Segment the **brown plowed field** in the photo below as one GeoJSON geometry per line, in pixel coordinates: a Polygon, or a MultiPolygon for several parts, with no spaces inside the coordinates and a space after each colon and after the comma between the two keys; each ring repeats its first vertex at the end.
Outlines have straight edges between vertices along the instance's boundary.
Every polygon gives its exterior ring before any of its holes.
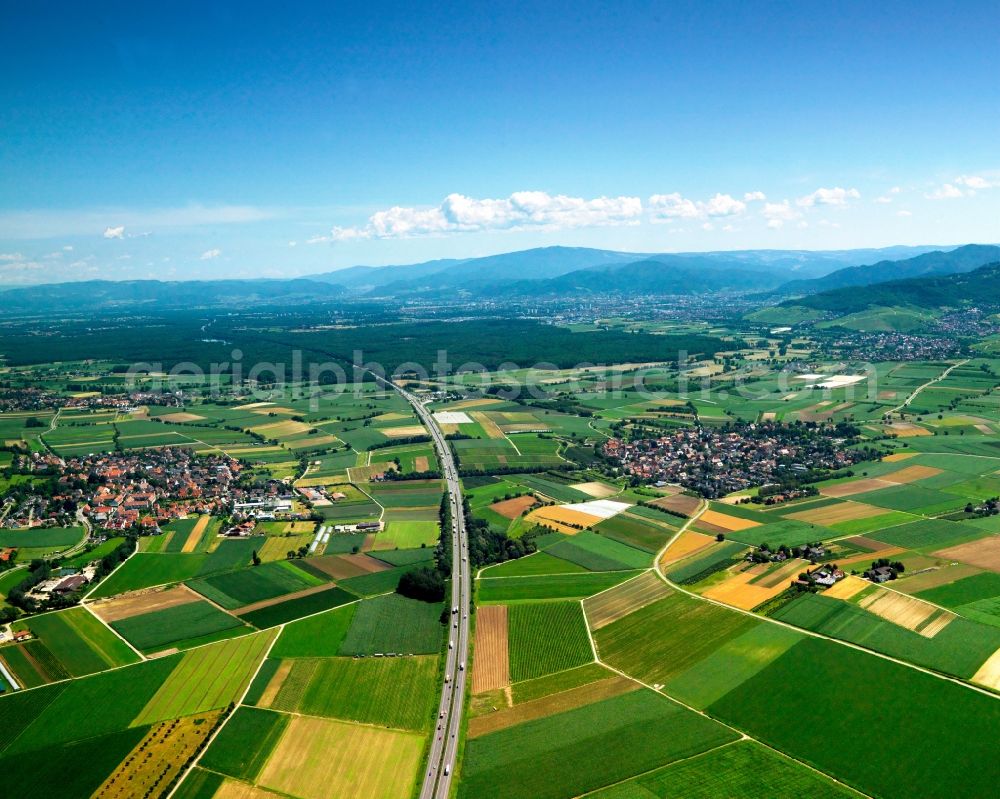
{"type": "Polygon", "coordinates": [[[849,501],[833,505],[787,514],[786,518],[791,518],[819,525],[829,525],[834,523],[871,517],[886,514],[886,509],[857,502],[849,501]]]}
{"type": "Polygon", "coordinates": [[[648,504],[688,516],[692,515],[700,505],[700,501],[698,498],[683,494],[676,494],[674,495],[654,500],[648,504]]]}
{"type": "Polygon", "coordinates": [[[309,559],[310,566],[314,567],[336,579],[343,579],[386,570],[392,567],[383,562],[364,554],[353,554],[351,555],[324,556],[309,559]]]}
{"type": "Polygon", "coordinates": [[[602,593],[584,600],[585,615],[593,632],[672,593],[672,589],[653,572],[647,572],[642,575],[602,593]]]}
{"type": "Polygon", "coordinates": [[[253,603],[233,611],[234,615],[241,616],[253,611],[314,594],[334,588],[334,584],[326,584],[324,585],[314,586],[291,593],[253,603]]]}
{"type": "Polygon", "coordinates": [[[489,508],[507,519],[513,519],[518,517],[526,510],[535,506],[538,503],[532,495],[526,495],[508,500],[497,502],[489,506],[489,508]]]}
{"type": "Polygon", "coordinates": [[[938,557],[952,559],[1000,573],[1000,535],[995,535],[974,541],[940,550],[932,554],[938,557]]]}
{"type": "Polygon", "coordinates": [[[200,600],[203,598],[183,584],[163,590],[153,590],[127,595],[110,600],[90,604],[90,609],[104,621],[108,623],[155,611],[162,610],[200,600]]]}
{"type": "Polygon", "coordinates": [[[476,617],[476,627],[472,682],[473,693],[480,693],[505,687],[510,683],[508,647],[508,610],[506,605],[487,605],[479,608],[476,617]]]}

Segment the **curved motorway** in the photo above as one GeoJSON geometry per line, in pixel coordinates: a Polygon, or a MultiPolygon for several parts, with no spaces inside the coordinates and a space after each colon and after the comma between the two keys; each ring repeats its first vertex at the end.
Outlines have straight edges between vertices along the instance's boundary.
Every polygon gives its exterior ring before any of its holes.
{"type": "Polygon", "coordinates": [[[419,799],[445,799],[449,796],[455,768],[464,702],[469,644],[469,613],[471,582],[468,558],[468,542],[462,505],[461,488],[457,470],[449,447],[433,416],[415,396],[397,386],[392,385],[411,405],[432,436],[446,482],[451,505],[452,531],[442,531],[442,535],[451,534],[453,547],[451,593],[451,611],[448,629],[449,641],[442,692],[426,769],[419,799]]]}

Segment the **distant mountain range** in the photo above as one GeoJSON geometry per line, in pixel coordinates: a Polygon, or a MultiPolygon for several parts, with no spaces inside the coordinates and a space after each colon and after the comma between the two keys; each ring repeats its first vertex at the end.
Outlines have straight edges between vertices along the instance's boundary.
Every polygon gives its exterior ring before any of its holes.
{"type": "Polygon", "coordinates": [[[873,283],[892,277],[972,269],[991,259],[1000,260],[1000,248],[971,245],[946,252],[929,246],[830,251],[745,250],[698,253],[635,253],[585,248],[547,247],[470,259],[452,259],[382,267],[360,266],[293,279],[214,280],[165,282],[150,280],[128,281],[91,281],[7,289],[1,305],[10,314],[130,309],[203,308],[236,308],[295,303],[316,303],[353,298],[384,299],[508,299],[608,294],[692,294],[724,291],[810,293],[837,286],[873,283]]]}
{"type": "Polygon", "coordinates": [[[901,307],[918,308],[932,311],[986,301],[992,303],[1000,302],[1000,252],[995,257],[997,262],[982,265],[975,269],[954,274],[929,276],[884,282],[868,286],[861,292],[855,287],[838,288],[783,302],[780,307],[803,308],[846,315],[872,308],[896,308],[901,307]]]}
{"type": "Polygon", "coordinates": [[[970,244],[953,249],[928,252],[901,260],[882,260],[871,265],[862,265],[843,268],[818,278],[792,281],[780,287],[779,292],[783,294],[812,294],[834,289],[863,286],[932,275],[946,275],[971,271],[988,263],[1000,261],[1000,246],[970,244]]]}

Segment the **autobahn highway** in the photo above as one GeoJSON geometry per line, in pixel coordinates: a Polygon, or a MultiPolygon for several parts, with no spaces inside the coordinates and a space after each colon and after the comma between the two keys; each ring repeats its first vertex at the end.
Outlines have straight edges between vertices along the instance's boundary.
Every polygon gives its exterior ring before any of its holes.
{"type": "Polygon", "coordinates": [[[449,647],[447,651],[444,682],[434,732],[419,799],[447,799],[450,793],[459,742],[468,666],[470,593],[471,585],[468,542],[462,505],[461,488],[453,456],[443,435],[432,415],[415,396],[397,386],[392,385],[412,406],[420,419],[432,436],[446,482],[451,507],[452,531],[442,531],[442,535],[452,534],[452,552],[451,611],[448,626],[449,647]]]}

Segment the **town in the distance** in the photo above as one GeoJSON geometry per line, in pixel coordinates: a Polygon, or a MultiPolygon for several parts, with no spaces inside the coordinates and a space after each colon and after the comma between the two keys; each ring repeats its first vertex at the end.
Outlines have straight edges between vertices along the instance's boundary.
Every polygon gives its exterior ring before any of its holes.
{"type": "MultiPolygon", "coordinates": [[[[967,245],[842,266],[805,283],[759,267],[767,289],[669,291],[674,258],[662,256],[656,293],[562,291],[529,303],[530,281],[485,297],[468,290],[452,300],[371,286],[325,297],[266,297],[177,302],[164,284],[152,308],[107,285],[95,307],[40,314],[31,301],[42,289],[11,289],[0,336],[0,688],[0,761],[35,775],[58,763],[60,795],[88,797],[484,797],[985,796],[992,790],[1000,689],[1000,294],[990,289],[1000,273],[1000,248],[967,245]]],[[[594,250],[558,250],[563,276],[596,259],[594,250]]],[[[496,257],[515,264],[554,256],[527,250],[496,257]]]]}

